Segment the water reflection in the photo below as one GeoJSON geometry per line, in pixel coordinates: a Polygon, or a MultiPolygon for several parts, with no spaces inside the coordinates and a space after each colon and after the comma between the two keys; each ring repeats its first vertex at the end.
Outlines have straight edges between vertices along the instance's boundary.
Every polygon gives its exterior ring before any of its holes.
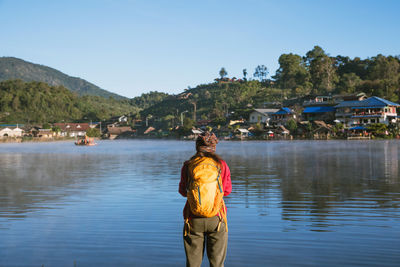
{"type": "Polygon", "coordinates": [[[317,230],[348,221],[350,217],[354,218],[387,216],[392,216],[390,208],[399,209],[400,190],[398,160],[399,146],[397,141],[379,141],[377,142],[307,142],[273,143],[269,145],[254,146],[246,153],[242,152],[235,155],[230,155],[229,159],[231,163],[232,173],[235,178],[235,189],[241,200],[233,200],[237,202],[244,201],[247,208],[256,205],[260,211],[259,215],[267,214],[268,202],[279,193],[282,220],[310,222],[311,230],[317,230]]]}
{"type": "MultiPolygon", "coordinates": [[[[82,194],[82,189],[91,187],[97,179],[92,179],[95,172],[97,177],[101,177],[102,169],[102,165],[98,157],[86,155],[37,154],[3,154],[0,158],[0,175],[1,179],[0,196],[0,216],[5,217],[16,218],[25,217],[27,212],[29,212],[44,208],[47,204],[56,202],[59,198],[75,194],[82,194]]],[[[104,157],[100,160],[113,160],[110,158],[104,157]]]]}
{"type": "MultiPolygon", "coordinates": [[[[71,266],[74,258],[83,266],[125,266],[184,265],[183,249],[180,242],[182,220],[181,213],[185,200],[177,193],[181,164],[194,153],[194,142],[158,141],[117,141],[101,142],[99,146],[91,148],[77,148],[69,143],[8,145],[0,147],[0,266],[36,266],[41,264],[57,266],[71,266]],[[23,258],[18,248],[25,247],[23,258]],[[100,260],[97,255],[104,255],[100,260]]],[[[397,222],[400,216],[399,144],[397,140],[368,142],[318,141],[272,142],[220,142],[218,152],[228,163],[232,172],[233,192],[227,199],[231,236],[227,262],[228,266],[296,265],[300,259],[315,266],[361,265],[370,263],[390,266],[399,260],[400,251],[392,248],[400,246],[397,237],[400,231],[397,222]],[[369,254],[348,252],[349,246],[360,247],[369,254]],[[374,248],[379,245],[381,253],[377,255],[374,248]]]]}
{"type": "MultiPolygon", "coordinates": [[[[365,208],[372,212],[386,212],[388,207],[398,209],[400,187],[398,162],[399,146],[397,141],[357,142],[321,142],[223,143],[219,152],[230,164],[234,186],[234,197],[230,197],[228,201],[234,206],[244,204],[245,208],[257,207],[258,215],[267,215],[270,202],[279,203],[283,220],[325,222],[340,214],[345,215],[346,209],[355,205],[359,208],[351,213],[363,213],[365,208]]],[[[92,153],[27,153],[3,154],[0,158],[0,175],[1,179],[0,196],[0,217],[23,217],[26,212],[41,208],[43,202],[55,202],[58,198],[83,193],[85,189],[98,185],[104,177],[117,176],[126,176],[139,178],[147,178],[140,182],[144,190],[151,188],[160,189],[167,186],[174,190],[182,161],[193,153],[191,143],[185,143],[179,153],[171,153],[171,146],[164,143],[157,144],[158,150],[148,143],[124,152],[128,153],[109,153],[107,149],[92,153]]]]}

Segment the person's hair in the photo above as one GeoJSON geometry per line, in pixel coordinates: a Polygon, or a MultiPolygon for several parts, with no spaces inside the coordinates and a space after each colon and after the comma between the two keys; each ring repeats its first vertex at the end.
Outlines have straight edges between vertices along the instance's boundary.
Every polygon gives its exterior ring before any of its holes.
{"type": "Polygon", "coordinates": [[[222,158],[218,155],[216,153],[210,152],[202,152],[198,151],[196,154],[191,157],[189,161],[191,161],[195,159],[195,158],[202,157],[207,157],[211,158],[217,162],[219,164],[221,164],[222,158]]]}

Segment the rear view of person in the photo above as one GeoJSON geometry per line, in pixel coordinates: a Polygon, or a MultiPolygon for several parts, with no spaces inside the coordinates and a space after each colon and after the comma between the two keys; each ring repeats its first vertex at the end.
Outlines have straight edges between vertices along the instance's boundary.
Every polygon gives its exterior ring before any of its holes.
{"type": "Polygon", "coordinates": [[[225,203],[222,197],[230,194],[232,188],[229,168],[224,160],[223,160],[215,153],[218,140],[214,134],[209,132],[204,132],[196,139],[196,154],[183,164],[179,186],[179,193],[187,199],[183,214],[185,220],[183,237],[186,256],[186,265],[192,267],[201,265],[203,258],[205,247],[207,250],[207,254],[211,267],[218,267],[223,266],[226,256],[228,236],[227,216],[225,203]]]}

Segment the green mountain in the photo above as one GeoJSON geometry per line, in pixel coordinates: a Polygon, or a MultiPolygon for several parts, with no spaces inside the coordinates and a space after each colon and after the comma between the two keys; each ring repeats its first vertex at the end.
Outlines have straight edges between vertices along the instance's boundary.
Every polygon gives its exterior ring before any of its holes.
{"type": "Polygon", "coordinates": [[[108,119],[114,116],[118,116],[126,114],[135,114],[140,110],[136,106],[132,106],[127,99],[123,100],[119,100],[112,98],[106,98],[99,96],[94,96],[90,95],[80,96],[62,86],[51,86],[42,82],[24,82],[21,80],[10,80],[0,82],[0,122],[5,123],[39,123],[69,121],[98,121],[108,119]]]}
{"type": "Polygon", "coordinates": [[[14,57],[0,57],[0,81],[20,79],[27,82],[33,81],[44,82],[52,86],[62,86],[76,93],[81,96],[86,95],[102,96],[107,98],[112,97],[116,99],[126,99],[126,98],[117,94],[109,92],[99,87],[80,78],[72,77],[65,74],[55,69],[45,66],[28,62],[14,57]]]}
{"type": "Polygon", "coordinates": [[[140,113],[142,117],[150,117],[155,121],[180,121],[183,117],[187,118],[212,120],[219,124],[223,123],[228,116],[231,119],[238,119],[247,116],[253,107],[258,107],[264,105],[266,101],[282,101],[282,90],[269,87],[262,83],[256,80],[251,81],[236,81],[218,82],[200,85],[195,88],[190,89],[178,95],[172,95],[164,96],[161,101],[147,107],[142,107],[143,109],[140,113]]]}

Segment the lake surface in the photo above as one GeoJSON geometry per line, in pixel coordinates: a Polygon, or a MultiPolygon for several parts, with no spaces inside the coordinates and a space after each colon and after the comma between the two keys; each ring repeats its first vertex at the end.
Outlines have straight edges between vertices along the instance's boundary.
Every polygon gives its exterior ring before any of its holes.
{"type": "MultiPolygon", "coordinates": [[[[194,142],[133,140],[135,141],[100,141],[96,147],[76,147],[72,142],[0,144],[0,266],[117,266],[185,266],[185,259],[182,240],[182,210],[186,200],[177,193],[182,163],[194,153],[194,142]]],[[[231,168],[233,193],[226,198],[228,209],[229,239],[226,266],[400,266],[400,201],[399,140],[384,141],[294,141],[272,142],[221,142],[216,149],[231,168]]]]}

